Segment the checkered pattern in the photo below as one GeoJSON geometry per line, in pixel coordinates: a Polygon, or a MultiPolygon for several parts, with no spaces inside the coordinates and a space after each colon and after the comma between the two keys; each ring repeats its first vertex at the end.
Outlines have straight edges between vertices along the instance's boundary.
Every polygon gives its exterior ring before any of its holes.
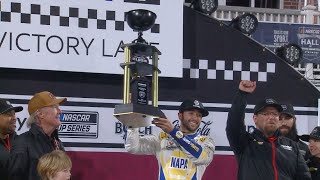
{"type": "Polygon", "coordinates": [[[124,2],[137,3],[147,4],[160,5],[160,0],[124,0],[124,2]]]}
{"type": "MultiPolygon", "coordinates": [[[[80,28],[94,28],[88,26],[95,26],[96,29],[100,29],[104,30],[107,29],[108,25],[112,25],[109,23],[114,23],[114,27],[116,31],[124,31],[125,27],[130,27],[125,25],[125,19],[121,20],[116,18],[116,11],[110,11],[100,12],[96,9],[87,9],[83,10],[76,7],[69,7],[69,8],[57,6],[42,7],[41,5],[37,4],[30,4],[30,7],[25,9],[21,8],[27,6],[22,6],[22,4],[18,2],[12,2],[10,10],[1,8],[1,4],[5,3],[0,1],[0,21],[3,22],[18,22],[28,24],[38,23],[39,20],[35,20],[40,18],[40,25],[54,25],[53,21],[56,21],[58,18],[58,25],[64,27],[70,27],[72,22],[77,21],[76,25],[80,28]],[[87,11],[86,16],[82,16],[79,14],[83,11],[87,11]],[[20,21],[18,20],[20,16],[20,21]]],[[[156,24],[150,29],[151,33],[159,33],[160,28],[160,24],[156,24]]]]}
{"type": "Polygon", "coordinates": [[[187,78],[196,79],[204,79],[227,80],[248,80],[266,82],[269,74],[275,73],[275,63],[248,62],[237,61],[215,60],[211,61],[202,59],[193,60],[195,59],[183,59],[183,76],[187,78]]]}

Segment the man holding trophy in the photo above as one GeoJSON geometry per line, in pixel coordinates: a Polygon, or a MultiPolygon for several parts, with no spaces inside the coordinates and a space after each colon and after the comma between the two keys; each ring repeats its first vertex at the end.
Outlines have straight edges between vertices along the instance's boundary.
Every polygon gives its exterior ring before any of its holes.
{"type": "Polygon", "coordinates": [[[125,144],[125,148],[129,153],[138,154],[151,154],[156,155],[159,166],[159,179],[163,180],[168,179],[184,179],[188,180],[195,179],[201,179],[206,168],[212,162],[215,147],[214,144],[213,139],[207,136],[201,136],[197,131],[200,125],[202,118],[208,115],[208,111],[203,106],[201,102],[197,100],[186,100],[181,105],[179,109],[178,117],[181,123],[179,129],[173,127],[172,123],[167,118],[157,118],[153,120],[153,124],[165,131],[159,134],[159,136],[149,135],[141,137],[139,135],[138,128],[127,128],[127,135],[125,144]]]}
{"type": "Polygon", "coordinates": [[[197,131],[201,123],[202,118],[209,114],[200,101],[194,99],[185,101],[180,105],[178,116],[181,123],[179,129],[175,128],[171,122],[166,118],[164,114],[158,107],[158,75],[160,71],[158,68],[158,57],[161,53],[156,47],[149,45],[142,37],[142,32],[151,28],[155,22],[156,16],[153,12],[141,9],[126,12],[126,20],[128,24],[133,30],[138,31],[138,38],[131,43],[123,45],[125,62],[120,65],[124,68],[123,95],[123,104],[116,105],[114,111],[114,116],[126,126],[128,127],[126,137],[125,147],[128,152],[135,154],[151,154],[156,155],[159,165],[159,179],[164,180],[183,179],[187,180],[196,179],[201,179],[206,168],[212,161],[215,147],[213,141],[210,137],[200,135],[197,131]],[[163,130],[158,136],[150,135],[139,137],[139,127],[149,126],[153,124],[163,130]],[[152,75],[152,81],[151,85],[152,93],[150,96],[150,84],[148,75],[152,75]],[[149,105],[149,97],[152,97],[152,105],[149,105]],[[152,64],[149,64],[149,58],[152,58],[152,64]]]}

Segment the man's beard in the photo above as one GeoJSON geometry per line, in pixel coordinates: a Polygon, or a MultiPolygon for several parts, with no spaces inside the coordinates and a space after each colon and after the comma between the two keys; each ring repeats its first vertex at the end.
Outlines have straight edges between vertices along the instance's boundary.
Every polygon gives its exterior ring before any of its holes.
{"type": "Polygon", "coordinates": [[[192,133],[196,132],[200,125],[200,122],[195,128],[191,127],[188,121],[188,120],[185,119],[183,115],[182,114],[182,119],[181,123],[184,127],[186,129],[190,132],[192,133]]]}
{"type": "Polygon", "coordinates": [[[272,137],[276,131],[278,129],[275,127],[265,127],[264,129],[264,133],[268,135],[268,137],[272,137]]]}
{"type": "MultiPolygon", "coordinates": [[[[296,125],[296,120],[295,122],[294,120],[293,125],[291,129],[289,127],[289,129],[288,133],[284,135],[286,137],[292,140],[297,141],[298,139],[298,137],[296,125]]],[[[287,125],[286,127],[288,127],[287,125]]]]}

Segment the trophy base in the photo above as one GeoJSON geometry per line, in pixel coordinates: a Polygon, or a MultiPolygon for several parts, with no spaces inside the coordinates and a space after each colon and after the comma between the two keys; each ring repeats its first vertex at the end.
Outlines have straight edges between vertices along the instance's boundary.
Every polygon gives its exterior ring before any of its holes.
{"type": "Polygon", "coordinates": [[[145,105],[135,104],[129,103],[131,104],[126,104],[116,105],[114,110],[114,114],[113,115],[121,122],[125,125],[125,126],[134,128],[141,127],[146,127],[152,125],[152,121],[154,118],[158,118],[160,117],[165,118],[165,116],[163,112],[157,107],[156,107],[149,105],[145,105]]]}

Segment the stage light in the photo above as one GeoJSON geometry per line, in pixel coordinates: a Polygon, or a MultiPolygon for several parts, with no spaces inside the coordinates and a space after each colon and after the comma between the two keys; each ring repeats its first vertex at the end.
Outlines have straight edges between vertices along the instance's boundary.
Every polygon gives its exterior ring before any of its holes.
{"type": "Polygon", "coordinates": [[[190,7],[193,6],[195,10],[199,11],[205,14],[210,15],[218,8],[218,0],[193,0],[191,3],[190,7]]]}
{"type": "Polygon", "coordinates": [[[282,46],[276,49],[276,54],[281,58],[285,60],[288,64],[295,65],[299,63],[302,57],[303,53],[301,47],[298,45],[293,43],[289,43],[289,44],[282,46]]]}
{"type": "Polygon", "coordinates": [[[244,34],[249,35],[253,33],[256,29],[258,25],[258,20],[254,15],[249,13],[245,13],[245,14],[239,16],[235,18],[231,21],[231,26],[236,29],[240,31],[244,34]]]}

